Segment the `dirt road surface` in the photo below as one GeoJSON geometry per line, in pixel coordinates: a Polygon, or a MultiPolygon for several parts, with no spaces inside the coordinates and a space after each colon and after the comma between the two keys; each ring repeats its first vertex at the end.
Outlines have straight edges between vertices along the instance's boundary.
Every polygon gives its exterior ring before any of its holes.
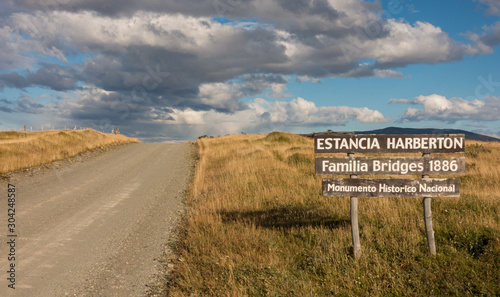
{"type": "Polygon", "coordinates": [[[165,253],[169,241],[174,235],[183,207],[182,203],[183,193],[190,177],[192,147],[188,144],[130,144],[97,155],[82,161],[65,164],[59,168],[47,169],[32,176],[14,175],[10,181],[0,180],[0,234],[2,238],[0,245],[0,296],[147,296],[148,288],[162,272],[165,253]],[[15,185],[16,202],[15,207],[15,231],[10,233],[8,227],[8,183],[15,185]],[[15,289],[9,288],[9,272],[11,263],[15,263],[15,289]],[[10,246],[8,242],[15,238],[15,261],[9,261],[10,246]],[[18,237],[7,237],[14,234],[18,237]]]}

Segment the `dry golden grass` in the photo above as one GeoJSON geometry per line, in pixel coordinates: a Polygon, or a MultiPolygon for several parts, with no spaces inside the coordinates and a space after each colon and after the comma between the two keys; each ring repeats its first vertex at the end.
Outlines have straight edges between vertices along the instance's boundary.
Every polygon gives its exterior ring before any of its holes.
{"type": "Polygon", "coordinates": [[[140,142],[134,138],[129,138],[123,135],[108,134],[89,129],[85,130],[61,130],[41,132],[29,132],[25,133],[21,132],[9,131],[0,132],[0,174],[40,165],[74,156],[82,152],[109,145],[136,142],[140,142]]]}
{"type": "Polygon", "coordinates": [[[168,296],[224,296],[325,296],[329,295],[352,296],[375,296],[476,295],[499,296],[500,227],[499,217],[500,143],[467,143],[467,174],[462,177],[461,198],[436,198],[432,200],[434,230],[436,234],[437,256],[429,257],[425,235],[421,199],[417,198],[359,198],[359,219],[363,257],[357,261],[353,259],[350,229],[349,197],[323,197],[321,191],[321,176],[315,176],[314,165],[313,140],[292,134],[272,133],[268,135],[235,135],[212,139],[198,139],[199,159],[187,200],[188,211],[184,221],[182,236],[176,247],[175,269],[167,288],[168,296]]]}

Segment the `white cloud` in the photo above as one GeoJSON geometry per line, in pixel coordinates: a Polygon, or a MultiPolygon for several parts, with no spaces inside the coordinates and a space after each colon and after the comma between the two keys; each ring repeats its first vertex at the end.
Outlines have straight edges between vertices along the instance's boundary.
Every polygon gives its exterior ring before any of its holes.
{"type": "Polygon", "coordinates": [[[377,69],[375,70],[374,71],[374,75],[377,77],[383,78],[386,77],[399,78],[403,78],[404,76],[399,72],[387,69],[382,70],[378,69],[377,69]]]}
{"type": "Polygon", "coordinates": [[[479,100],[477,99],[469,101],[456,97],[448,99],[440,95],[435,94],[427,96],[421,95],[412,100],[402,99],[391,99],[388,103],[399,104],[421,105],[424,109],[408,108],[399,120],[406,122],[414,122],[428,120],[435,120],[449,122],[454,122],[460,120],[487,121],[493,121],[500,120],[500,97],[486,97],[485,100],[479,100]]]}
{"type": "Polygon", "coordinates": [[[160,121],[170,124],[209,125],[215,125],[219,126],[228,125],[236,126],[238,130],[246,128],[252,130],[256,127],[272,123],[279,123],[294,126],[338,125],[343,125],[350,121],[357,121],[363,123],[378,123],[389,122],[379,111],[363,108],[359,108],[343,106],[335,106],[317,107],[314,102],[298,97],[288,102],[282,101],[268,101],[264,99],[258,98],[248,103],[247,108],[233,113],[223,113],[215,110],[203,111],[195,111],[191,109],[187,109],[183,110],[175,109],[165,114],[160,121]]]}
{"type": "Polygon", "coordinates": [[[459,59],[464,53],[460,44],[450,38],[448,33],[444,32],[438,27],[426,22],[416,22],[414,26],[393,19],[389,19],[387,24],[390,34],[384,38],[377,39],[372,42],[366,43],[366,55],[375,59],[378,63],[392,65],[403,65],[424,63],[430,64],[459,59]]]}
{"type": "Polygon", "coordinates": [[[298,75],[295,81],[301,83],[308,82],[310,81],[315,84],[320,84],[321,82],[321,80],[317,78],[306,76],[308,75],[298,75]]]}
{"type": "Polygon", "coordinates": [[[237,81],[233,81],[221,83],[204,83],[199,86],[199,98],[202,103],[214,109],[225,110],[232,112],[246,108],[246,104],[242,103],[239,99],[243,97],[249,97],[258,95],[264,91],[269,97],[276,98],[284,98],[292,96],[287,90],[286,83],[288,82],[283,76],[269,75],[242,75],[237,81]]]}
{"type": "Polygon", "coordinates": [[[205,17],[196,18],[188,16],[138,12],[130,17],[122,17],[114,18],[87,11],[75,13],[60,11],[55,11],[48,13],[39,12],[35,14],[21,13],[14,14],[10,17],[11,23],[24,32],[47,43],[57,45],[67,50],[71,49],[83,52],[92,52],[96,50],[111,50],[119,52],[130,46],[145,46],[158,47],[168,50],[181,51],[185,53],[196,53],[210,55],[218,49],[210,44],[229,42],[233,38],[237,30],[230,26],[224,26],[205,17]],[[211,25],[203,25],[203,22],[211,25]]]}

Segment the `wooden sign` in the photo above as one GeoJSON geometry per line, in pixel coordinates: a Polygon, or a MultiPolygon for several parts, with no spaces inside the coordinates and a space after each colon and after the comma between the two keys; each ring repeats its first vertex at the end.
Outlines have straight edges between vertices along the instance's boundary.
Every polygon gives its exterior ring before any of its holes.
{"type": "Polygon", "coordinates": [[[450,153],[465,152],[465,134],[457,134],[392,135],[388,134],[380,135],[371,134],[363,135],[357,135],[350,133],[324,133],[314,135],[314,147],[315,153],[347,153],[348,157],[316,157],[315,164],[316,175],[351,175],[351,179],[343,179],[339,178],[323,179],[322,186],[323,196],[350,196],[351,229],[354,255],[358,259],[361,255],[361,249],[358,220],[358,197],[423,197],[424,219],[429,251],[432,256],[436,253],[431,211],[431,197],[460,197],[460,179],[455,178],[451,179],[427,178],[432,174],[465,174],[465,157],[430,157],[430,153],[450,153]],[[355,153],[423,153],[422,157],[354,157],[355,153]],[[357,175],[363,174],[384,175],[421,175],[423,179],[358,179],[357,175]]]}
{"type": "Polygon", "coordinates": [[[363,197],[460,197],[460,179],[440,179],[434,178],[432,179],[323,179],[322,190],[323,188],[323,196],[340,196],[363,197]]]}
{"type": "Polygon", "coordinates": [[[315,164],[316,174],[323,175],[365,174],[382,175],[423,175],[465,174],[465,157],[372,157],[316,157],[315,164]]]}
{"type": "Polygon", "coordinates": [[[464,134],[435,134],[413,135],[394,135],[386,134],[382,135],[368,134],[365,135],[361,134],[357,135],[353,134],[316,134],[314,141],[315,153],[452,153],[465,151],[465,138],[464,134]]]}

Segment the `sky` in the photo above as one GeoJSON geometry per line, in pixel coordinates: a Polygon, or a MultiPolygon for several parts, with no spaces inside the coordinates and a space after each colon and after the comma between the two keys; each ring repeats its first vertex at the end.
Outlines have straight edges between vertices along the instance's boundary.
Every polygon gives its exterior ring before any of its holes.
{"type": "Polygon", "coordinates": [[[0,130],[22,129],[24,125],[34,130],[85,127],[107,132],[118,127],[122,134],[139,138],[142,142],[190,141],[201,135],[215,136],[239,133],[267,133],[274,131],[305,133],[324,131],[363,131],[393,126],[417,128],[443,128],[462,129],[500,138],[500,0],[452,0],[430,1],[404,0],[377,1],[341,0],[1,0],[0,10],[0,130]]]}

